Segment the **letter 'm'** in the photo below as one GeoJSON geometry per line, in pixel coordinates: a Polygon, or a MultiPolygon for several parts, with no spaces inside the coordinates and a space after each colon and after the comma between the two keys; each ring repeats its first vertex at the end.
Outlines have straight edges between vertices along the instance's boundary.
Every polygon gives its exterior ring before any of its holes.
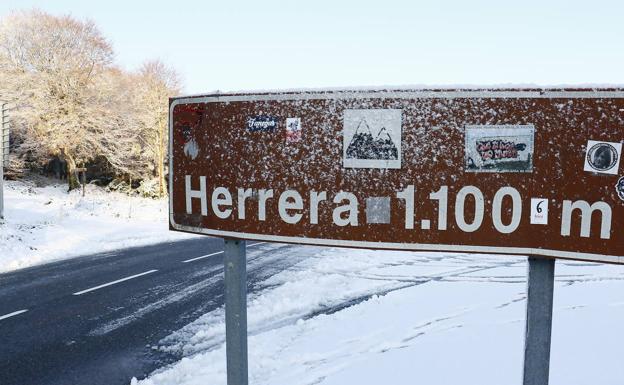
{"type": "Polygon", "coordinates": [[[581,224],[580,237],[589,237],[590,235],[591,219],[594,211],[598,209],[601,213],[601,224],[600,237],[603,239],[610,239],[612,212],[611,208],[607,203],[600,201],[594,203],[590,206],[588,202],[581,200],[573,202],[569,200],[564,200],[563,203],[561,229],[561,236],[570,236],[572,214],[576,209],[580,210],[581,220],[581,224]]]}

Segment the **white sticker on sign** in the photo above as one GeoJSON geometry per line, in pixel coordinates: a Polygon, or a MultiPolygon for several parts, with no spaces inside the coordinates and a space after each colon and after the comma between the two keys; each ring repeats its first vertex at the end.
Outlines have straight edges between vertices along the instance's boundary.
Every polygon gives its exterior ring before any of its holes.
{"type": "Polygon", "coordinates": [[[290,117],[286,119],[286,142],[290,143],[301,142],[302,133],[301,118],[297,117],[290,117]]]}
{"type": "Polygon", "coordinates": [[[548,199],[542,198],[531,198],[531,211],[530,224],[541,224],[545,225],[548,224],[548,199]]]}
{"type": "Polygon", "coordinates": [[[347,168],[370,168],[401,169],[402,109],[349,109],[344,111],[343,140],[343,166],[347,168]]]}
{"type": "Polygon", "coordinates": [[[619,164],[622,151],[622,143],[614,142],[604,142],[589,140],[588,141],[585,159],[584,171],[614,175],[618,173],[619,164]]]}

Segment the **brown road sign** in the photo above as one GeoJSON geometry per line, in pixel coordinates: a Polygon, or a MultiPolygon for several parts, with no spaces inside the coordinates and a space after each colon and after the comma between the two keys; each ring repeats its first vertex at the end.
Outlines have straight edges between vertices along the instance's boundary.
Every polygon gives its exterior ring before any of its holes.
{"type": "Polygon", "coordinates": [[[624,137],[624,89],[573,89],[407,90],[377,90],[313,91],[215,95],[175,98],[170,101],[170,229],[235,238],[322,245],[390,249],[501,253],[624,263],[624,169],[621,160],[624,137]]]}

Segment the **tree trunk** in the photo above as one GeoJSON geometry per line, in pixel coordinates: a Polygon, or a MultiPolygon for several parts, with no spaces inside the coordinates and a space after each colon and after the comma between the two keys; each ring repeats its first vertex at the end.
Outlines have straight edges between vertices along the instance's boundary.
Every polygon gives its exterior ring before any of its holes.
{"type": "Polygon", "coordinates": [[[65,149],[61,150],[61,155],[67,164],[67,174],[68,188],[68,192],[76,188],[80,187],[80,183],[77,176],[76,169],[76,164],[75,160],[72,155],[67,152],[65,149]]]}

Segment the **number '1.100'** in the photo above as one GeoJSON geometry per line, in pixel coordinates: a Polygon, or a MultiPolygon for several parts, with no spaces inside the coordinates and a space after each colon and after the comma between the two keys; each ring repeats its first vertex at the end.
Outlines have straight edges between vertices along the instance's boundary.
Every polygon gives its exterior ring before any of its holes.
{"type": "MultiPolygon", "coordinates": [[[[493,224],[497,231],[506,234],[511,233],[517,229],[520,224],[522,212],[522,205],[520,193],[515,188],[507,186],[499,189],[494,196],[492,203],[492,218],[493,224]],[[502,204],[505,197],[510,197],[512,202],[511,220],[508,224],[504,224],[502,220],[502,204]]],[[[482,224],[484,217],[484,209],[485,203],[483,195],[480,189],[474,186],[465,186],[457,193],[455,201],[455,220],[458,228],[465,232],[473,232],[478,230],[482,224]],[[471,195],[474,202],[474,216],[471,222],[466,220],[464,207],[467,197],[471,195]]],[[[448,204],[448,186],[442,186],[439,190],[430,194],[429,199],[438,201],[438,218],[437,222],[438,230],[447,230],[448,204]]],[[[414,216],[415,212],[414,201],[415,189],[414,185],[410,185],[402,191],[396,193],[396,197],[405,201],[405,229],[414,229],[414,216]]]]}

